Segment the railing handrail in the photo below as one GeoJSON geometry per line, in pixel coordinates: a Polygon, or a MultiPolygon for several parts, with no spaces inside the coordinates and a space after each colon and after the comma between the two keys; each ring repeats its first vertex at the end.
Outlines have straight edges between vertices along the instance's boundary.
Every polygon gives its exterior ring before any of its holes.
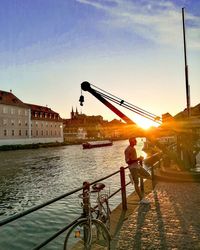
{"type": "MultiPolygon", "coordinates": [[[[80,187],[69,192],[63,194],[46,202],[28,209],[27,210],[14,215],[1,221],[0,222],[0,226],[2,226],[13,221],[18,219],[24,216],[36,211],[40,209],[57,201],[66,197],[83,189],[83,186],[80,187]]],[[[93,182],[90,183],[93,184],[94,184],[103,180],[107,179],[112,176],[115,175],[121,171],[120,170],[113,172],[114,173],[108,175],[93,182]]],[[[155,153],[155,154],[151,156],[146,158],[145,161],[160,154],[161,153],[155,153]]],[[[129,167],[127,166],[123,168],[126,169],[129,167]]],[[[119,188],[118,193],[120,190],[119,188]]],[[[111,194],[110,196],[112,197],[111,194]]]]}
{"type": "MultiPolygon", "coordinates": [[[[64,198],[75,193],[80,191],[84,188],[83,185],[82,186],[69,192],[68,192],[48,201],[39,205],[33,207],[27,210],[0,221],[0,226],[1,226],[5,225],[22,217],[38,210],[44,207],[64,198]]],[[[90,185],[91,185],[109,178],[119,173],[120,173],[121,179],[121,188],[120,188],[113,193],[114,194],[109,195],[109,199],[119,192],[122,191],[122,205],[123,209],[127,209],[126,207],[126,188],[124,188],[132,182],[125,182],[125,178],[124,173],[121,177],[121,172],[124,172],[127,168],[128,170],[128,166],[125,167],[121,167],[120,170],[114,172],[108,175],[90,183],[90,185]],[[122,183],[124,181],[123,186],[122,188],[122,183]],[[122,182],[122,177],[124,180],[122,182]]],[[[39,245],[34,248],[34,250],[39,249],[47,244],[58,236],[65,231],[74,224],[77,220],[81,218],[83,216],[80,216],[73,221],[69,224],[55,233],[54,234],[39,245]]],[[[160,156],[160,153],[155,153],[155,154],[147,158],[146,158],[144,162],[147,161],[152,158],[158,156],[160,156]]],[[[153,175],[153,170],[155,166],[159,163],[161,158],[158,161],[154,162],[151,166],[152,173],[153,175]]]]}
{"type": "Polygon", "coordinates": [[[55,233],[50,237],[35,247],[34,246],[33,250],[37,250],[43,247],[49,243],[49,242],[53,240],[68,229],[76,223],[79,219],[83,218],[83,216],[81,215],[69,224],[67,225],[66,226],[55,233]]]}
{"type": "MultiPolygon", "coordinates": [[[[82,190],[83,188],[83,186],[82,186],[78,188],[66,193],[61,195],[46,202],[28,209],[27,210],[14,215],[1,221],[0,222],[0,226],[2,226],[13,221],[18,219],[22,217],[38,210],[53,203],[66,197],[77,192],[82,190]]],[[[90,183],[93,184],[94,184],[101,181],[111,177],[112,176],[120,172],[120,170],[114,172],[113,173],[108,175],[93,182],[90,183]]]]}
{"type": "Polygon", "coordinates": [[[75,189],[69,192],[52,199],[46,202],[39,205],[37,205],[29,209],[27,209],[27,210],[14,215],[1,221],[0,222],[0,226],[2,226],[13,221],[22,217],[38,210],[59,200],[64,198],[68,196],[81,190],[82,190],[82,187],[75,189]]]}

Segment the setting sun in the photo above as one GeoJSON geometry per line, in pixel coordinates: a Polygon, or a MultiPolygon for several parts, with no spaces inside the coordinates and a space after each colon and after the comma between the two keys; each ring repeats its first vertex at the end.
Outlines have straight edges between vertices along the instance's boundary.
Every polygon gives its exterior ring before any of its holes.
{"type": "Polygon", "coordinates": [[[153,126],[154,127],[158,127],[159,125],[159,124],[155,122],[143,117],[137,116],[138,117],[134,117],[134,121],[138,124],[137,125],[144,129],[148,129],[153,126]]]}

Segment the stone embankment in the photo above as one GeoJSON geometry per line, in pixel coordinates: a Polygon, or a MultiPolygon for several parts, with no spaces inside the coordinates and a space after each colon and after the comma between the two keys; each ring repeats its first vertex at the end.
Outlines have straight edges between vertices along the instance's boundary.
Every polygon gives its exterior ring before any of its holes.
{"type": "MultiPolygon", "coordinates": [[[[145,186],[146,198],[150,201],[150,205],[139,205],[137,196],[135,194],[130,196],[128,200],[128,211],[119,213],[119,208],[114,211],[112,220],[114,225],[111,230],[113,236],[112,249],[120,250],[147,249],[167,249],[165,250],[178,249],[182,250],[189,249],[200,249],[200,182],[187,176],[187,180],[184,180],[185,176],[180,172],[181,178],[176,171],[177,176],[170,182],[170,180],[158,179],[154,190],[151,189],[151,181],[146,181],[145,186]],[[179,180],[175,181],[177,177],[179,180]]],[[[172,170],[171,173],[176,170],[172,170]]]]}

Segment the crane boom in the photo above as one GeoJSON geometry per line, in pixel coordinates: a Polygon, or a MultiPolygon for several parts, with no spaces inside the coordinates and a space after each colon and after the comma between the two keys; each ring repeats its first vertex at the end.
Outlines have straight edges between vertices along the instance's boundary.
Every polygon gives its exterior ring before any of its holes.
{"type": "MultiPolygon", "coordinates": [[[[93,85],[88,82],[84,81],[81,85],[81,89],[90,93],[94,96],[116,114],[123,120],[128,124],[137,125],[137,124],[128,117],[118,109],[110,103],[110,101],[123,107],[143,117],[161,125],[161,118],[145,110],[140,108],[117,97],[93,85]],[[91,84],[93,87],[92,89],[91,84]],[[95,90],[94,87],[96,88],[95,90]]],[[[84,102],[84,98],[81,94],[80,100],[79,100],[81,105],[83,105],[82,103],[84,102]]]]}
{"type": "MultiPolygon", "coordinates": [[[[136,125],[136,123],[129,118],[118,109],[105,99],[102,95],[92,88],[89,82],[85,81],[81,83],[81,89],[84,91],[88,91],[90,93],[94,96],[106,106],[117,115],[124,121],[128,124],[136,125]]],[[[81,97],[80,99],[80,103],[81,102],[83,102],[83,100],[81,101],[81,97]]]]}

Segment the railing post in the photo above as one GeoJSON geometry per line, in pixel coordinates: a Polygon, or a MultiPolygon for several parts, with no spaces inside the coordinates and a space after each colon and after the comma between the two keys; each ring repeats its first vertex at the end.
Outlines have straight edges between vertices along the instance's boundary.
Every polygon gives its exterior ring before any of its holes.
{"type": "Polygon", "coordinates": [[[126,188],[125,175],[125,171],[124,167],[122,167],[120,168],[120,172],[121,188],[122,202],[122,206],[123,210],[127,210],[127,205],[126,192],[126,188]]]}
{"type": "Polygon", "coordinates": [[[144,182],[142,177],[140,177],[140,189],[143,196],[144,193],[144,182]]]}
{"type": "MultiPolygon", "coordinates": [[[[154,165],[152,165],[151,167],[151,171],[152,185],[153,190],[155,187],[155,182],[154,169],[154,165]]],[[[160,161],[159,162],[160,164],[160,161]]]]}
{"type": "Polygon", "coordinates": [[[89,210],[88,212],[89,206],[88,208],[89,201],[89,197],[88,193],[90,189],[90,183],[86,181],[84,182],[83,183],[83,214],[84,216],[88,214],[89,210]]]}

